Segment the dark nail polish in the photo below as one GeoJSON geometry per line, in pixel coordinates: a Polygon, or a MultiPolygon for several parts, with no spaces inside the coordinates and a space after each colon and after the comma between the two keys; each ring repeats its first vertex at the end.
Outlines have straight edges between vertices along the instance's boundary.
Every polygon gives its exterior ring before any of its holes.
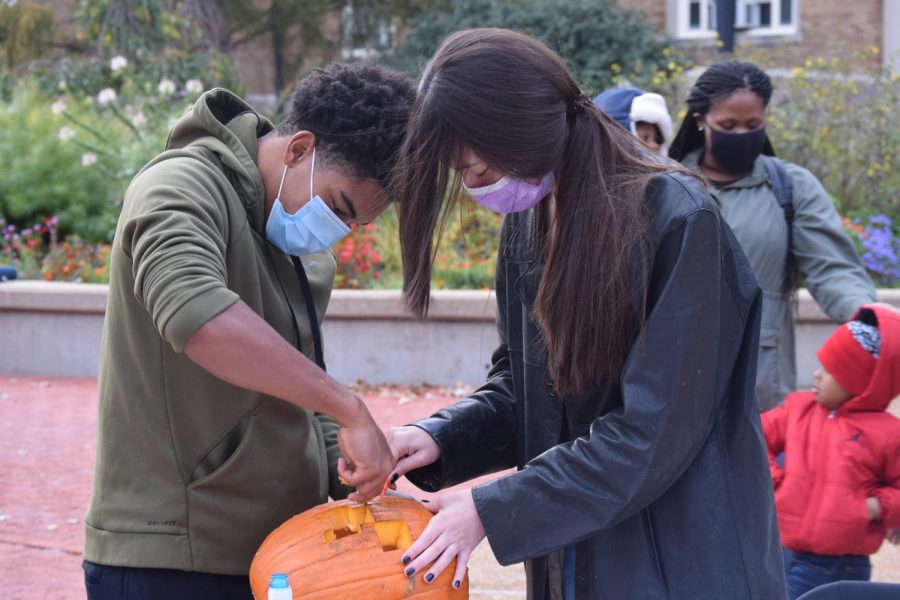
{"type": "Polygon", "coordinates": [[[405,565],[409,563],[410,559],[410,557],[408,556],[404,556],[402,559],[402,564],[405,565]]]}
{"type": "Polygon", "coordinates": [[[415,574],[415,570],[412,568],[408,568],[407,570],[406,568],[405,574],[407,577],[411,577],[415,574]]]}
{"type": "Polygon", "coordinates": [[[430,503],[430,500],[424,499],[422,499],[421,502],[424,503],[430,503]]]}
{"type": "Polygon", "coordinates": [[[459,589],[461,584],[462,583],[458,580],[457,580],[453,582],[453,586],[455,589],[459,589]]]}
{"type": "Polygon", "coordinates": [[[428,573],[424,578],[426,583],[430,583],[434,578],[434,574],[430,573],[428,573]]]}
{"type": "Polygon", "coordinates": [[[399,474],[397,473],[395,473],[391,475],[390,479],[390,483],[395,483],[399,478],[399,474]]]}

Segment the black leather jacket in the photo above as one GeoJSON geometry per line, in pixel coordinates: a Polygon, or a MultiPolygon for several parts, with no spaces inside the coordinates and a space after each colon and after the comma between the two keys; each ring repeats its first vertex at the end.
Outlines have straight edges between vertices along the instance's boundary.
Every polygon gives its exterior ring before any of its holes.
{"type": "Polygon", "coordinates": [[[560,598],[559,550],[576,543],[576,593],[578,599],[784,599],[782,558],[763,434],[753,393],[760,319],[760,291],[741,249],[699,181],[680,174],[656,177],[647,192],[655,217],[652,232],[654,252],[645,326],[631,350],[619,379],[584,397],[559,399],[553,396],[538,327],[529,315],[542,270],[531,262],[532,211],[512,215],[505,221],[497,271],[498,326],[501,341],[487,382],[471,396],[415,424],[435,438],[442,451],[441,461],[408,474],[417,486],[432,491],[516,465],[519,471],[473,489],[474,500],[493,552],[501,564],[526,561],[529,599],[560,598]],[[560,444],[562,430],[571,434],[560,444]]]}

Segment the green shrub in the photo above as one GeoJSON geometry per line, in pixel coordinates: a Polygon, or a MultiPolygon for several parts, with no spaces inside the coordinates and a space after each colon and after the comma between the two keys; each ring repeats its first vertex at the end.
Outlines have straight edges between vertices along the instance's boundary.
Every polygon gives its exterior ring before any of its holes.
{"type": "Polygon", "coordinates": [[[43,217],[59,216],[59,228],[66,233],[78,233],[88,240],[108,240],[115,227],[119,207],[115,204],[118,181],[115,176],[115,164],[103,153],[98,154],[92,146],[81,141],[76,127],[60,113],[53,113],[51,102],[37,94],[33,87],[20,87],[11,102],[0,107],[0,159],[0,216],[10,222],[24,226],[38,221],[43,217]]]}
{"type": "Polygon", "coordinates": [[[780,157],[810,169],[836,200],[838,210],[845,215],[887,215],[897,224],[900,220],[900,74],[871,72],[871,55],[879,49],[874,48],[843,52],[841,58],[808,60],[804,66],[789,70],[777,69],[777,56],[759,55],[745,57],[770,71],[775,89],[768,113],[768,131],[776,151],[780,157]]]}
{"type": "Polygon", "coordinates": [[[581,83],[591,92],[598,92],[623,80],[655,89],[664,83],[659,74],[681,72],[687,60],[670,49],[641,14],[621,9],[614,0],[458,0],[451,3],[436,3],[409,20],[410,32],[395,53],[386,59],[396,66],[412,73],[418,73],[443,39],[451,32],[472,27],[499,27],[520,30],[539,38],[567,61],[581,83]]]}
{"type": "Polygon", "coordinates": [[[21,226],[57,214],[61,236],[75,234],[88,241],[111,241],[125,189],[132,178],[147,162],[164,149],[168,132],[174,122],[207,86],[221,81],[157,79],[153,69],[149,75],[131,64],[123,56],[117,56],[102,64],[95,60],[77,60],[55,66],[60,78],[51,95],[39,80],[14,86],[6,103],[0,102],[0,129],[6,132],[0,141],[0,159],[9,167],[0,172],[0,217],[21,226]]]}

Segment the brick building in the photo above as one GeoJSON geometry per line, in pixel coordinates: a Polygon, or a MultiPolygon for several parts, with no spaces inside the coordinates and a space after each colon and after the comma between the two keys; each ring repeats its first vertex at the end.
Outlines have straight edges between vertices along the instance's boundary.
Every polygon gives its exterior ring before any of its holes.
{"type": "MultiPolygon", "coordinates": [[[[734,31],[736,44],[766,46],[777,45],[788,66],[810,58],[827,57],[849,45],[876,47],[881,51],[873,59],[873,67],[892,65],[900,69],[900,0],[757,0],[730,0],[734,5],[734,31]]],[[[714,47],[721,25],[718,14],[729,0],[616,0],[621,6],[642,11],[657,28],[680,44],[688,46],[714,47]]]]}

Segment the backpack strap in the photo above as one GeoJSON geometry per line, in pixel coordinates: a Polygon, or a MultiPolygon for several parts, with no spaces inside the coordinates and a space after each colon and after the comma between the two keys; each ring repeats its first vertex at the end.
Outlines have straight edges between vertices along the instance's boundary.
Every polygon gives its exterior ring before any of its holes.
{"type": "Polygon", "coordinates": [[[781,162],[771,156],[763,155],[764,164],[769,181],[779,205],[783,211],[788,233],[788,239],[785,269],[785,277],[783,288],[784,293],[791,292],[794,288],[796,278],[793,257],[793,225],[795,214],[793,199],[793,182],[781,162]]]}

